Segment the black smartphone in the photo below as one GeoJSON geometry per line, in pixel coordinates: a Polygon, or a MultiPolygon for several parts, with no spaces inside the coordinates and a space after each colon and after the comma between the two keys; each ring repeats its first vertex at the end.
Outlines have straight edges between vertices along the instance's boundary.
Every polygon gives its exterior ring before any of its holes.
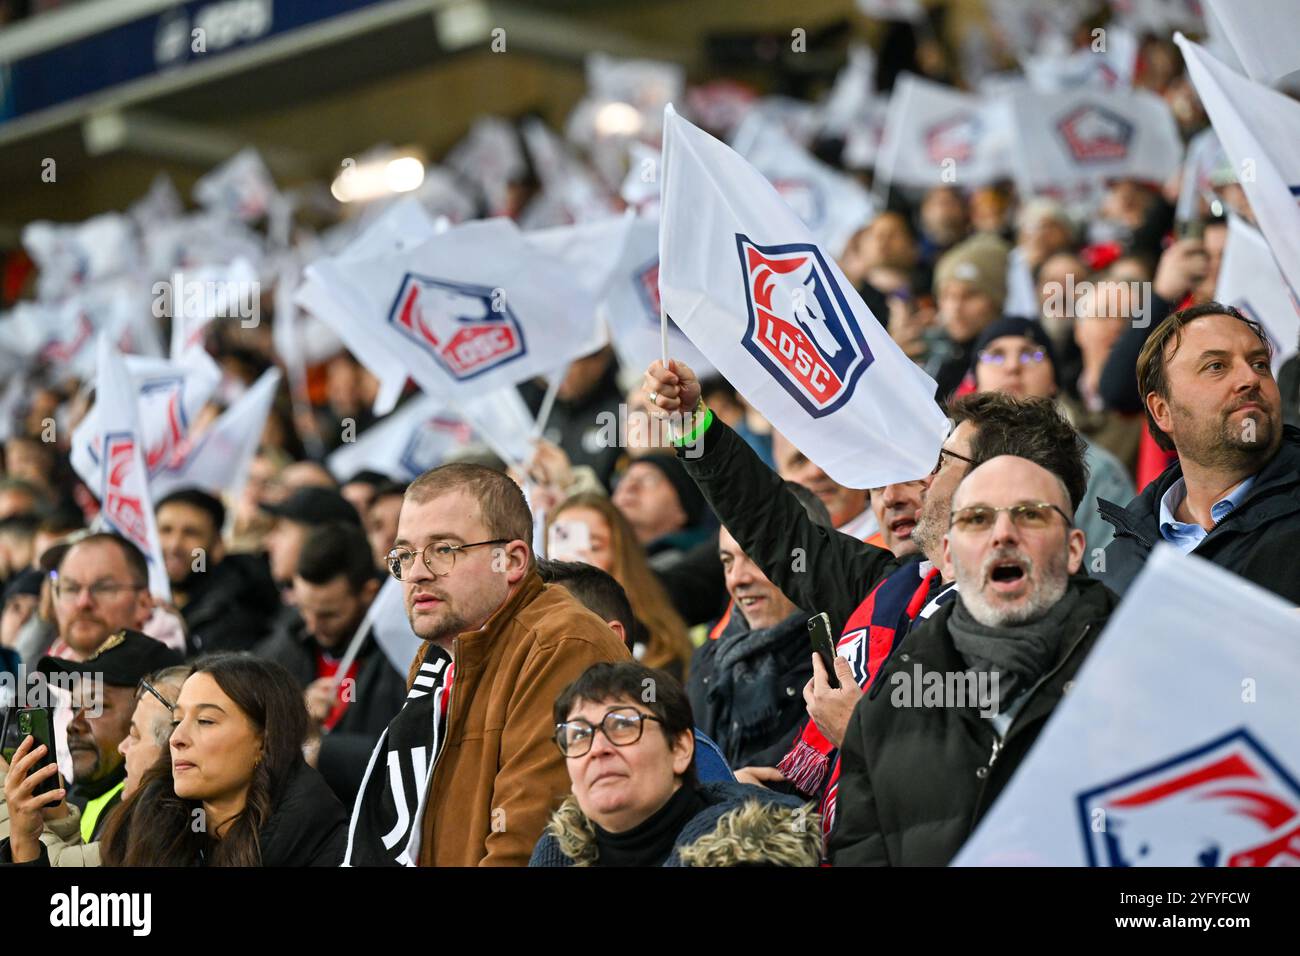
{"type": "Polygon", "coordinates": [[[822,612],[809,619],[807,623],[812,650],[820,656],[827,675],[827,679],[830,686],[835,689],[839,689],[841,685],[835,670],[834,663],[835,654],[828,613],[822,612]]]}
{"type": "MultiPolygon", "coordinates": [[[[48,708],[34,707],[17,709],[18,745],[29,735],[34,738],[33,749],[43,744],[46,748],[46,753],[29,775],[33,774],[47,766],[57,763],[55,754],[52,711],[48,708]]],[[[33,790],[33,795],[40,795],[60,788],[59,776],[57,772],[33,790]]]]}

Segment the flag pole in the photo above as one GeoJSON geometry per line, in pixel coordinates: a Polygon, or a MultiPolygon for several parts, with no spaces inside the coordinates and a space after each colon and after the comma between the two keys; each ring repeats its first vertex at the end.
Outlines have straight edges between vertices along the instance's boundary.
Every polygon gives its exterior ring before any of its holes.
{"type": "Polygon", "coordinates": [[[541,403],[532,431],[531,438],[535,440],[541,437],[549,420],[558,392],[559,388],[567,374],[570,366],[567,362],[548,379],[548,386],[541,403]]]}

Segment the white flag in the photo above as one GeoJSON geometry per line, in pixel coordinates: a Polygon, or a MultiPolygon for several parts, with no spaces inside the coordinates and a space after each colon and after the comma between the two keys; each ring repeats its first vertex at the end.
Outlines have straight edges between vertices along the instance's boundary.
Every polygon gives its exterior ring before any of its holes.
{"type": "Polygon", "coordinates": [[[1190,222],[1202,218],[1201,202],[1205,202],[1207,209],[1214,196],[1213,175],[1218,168],[1228,163],[1225,152],[1214,129],[1211,125],[1200,131],[1188,141],[1174,217],[1177,222],[1190,222]]]}
{"type": "Polygon", "coordinates": [[[1014,132],[1015,152],[1014,175],[1022,195],[1046,194],[1067,195],[1090,190],[1113,178],[1129,178],[1162,183],[1183,161],[1183,146],[1172,114],[1165,101],[1145,90],[1114,92],[1079,90],[1049,94],[1028,91],[1009,97],[1008,105],[1014,132]]]}
{"type": "MultiPolygon", "coordinates": [[[[253,327],[260,319],[260,281],[257,271],[247,259],[237,259],[229,264],[203,266],[190,271],[176,271],[167,280],[154,283],[154,296],[167,296],[170,300],[168,309],[172,323],[171,358],[179,361],[189,350],[202,348],[208,324],[218,319],[232,319],[240,322],[243,327],[253,327]]],[[[163,312],[160,305],[155,311],[163,312]]]]}
{"type": "Polygon", "coordinates": [[[229,500],[237,500],[246,480],[249,467],[260,443],[263,430],[274,400],[280,377],[279,369],[270,368],[202,433],[192,439],[187,450],[166,463],[150,480],[155,495],[160,498],[173,490],[184,487],[197,487],[219,496],[225,494],[229,500]]]}
{"type": "Polygon", "coordinates": [[[1157,546],[1076,677],[1074,689],[1061,702],[1007,787],[954,860],[954,865],[1179,866],[1296,866],[1300,860],[1300,734],[1296,734],[1297,690],[1300,684],[1300,615],[1282,599],[1208,562],[1162,543],[1157,546]]]}
{"type": "Polygon", "coordinates": [[[465,137],[446,156],[446,164],[478,187],[483,194],[491,215],[503,215],[507,212],[510,184],[522,178],[528,167],[519,136],[512,123],[500,117],[488,116],[476,120],[465,137]]]}
{"type": "Polygon", "coordinates": [[[43,300],[61,299],[73,292],[102,279],[128,272],[138,263],[139,251],[130,217],[117,213],[107,213],[79,223],[63,224],[41,221],[31,223],[22,230],[22,244],[38,268],[38,297],[43,300]]]}
{"type": "Polygon", "coordinates": [[[1300,103],[1274,90],[1246,78],[1225,67],[1196,44],[1179,35],[1174,38],[1183,53],[1189,75],[1249,200],[1253,213],[1283,275],[1293,292],[1300,291],[1300,158],[1295,144],[1300,143],[1300,103]]]}
{"type": "Polygon", "coordinates": [[[194,186],[193,194],[196,201],[206,209],[245,222],[254,222],[265,215],[278,194],[271,176],[258,151],[252,147],[248,147],[200,178],[194,186]]]}
{"type": "Polygon", "coordinates": [[[569,265],[532,247],[512,222],[496,219],[463,224],[405,251],[380,250],[375,258],[330,257],[310,265],[296,301],[332,325],[360,360],[375,370],[374,360],[403,369],[430,394],[461,399],[488,393],[558,369],[581,355],[594,338],[595,307],[569,265]]]}
{"type": "MultiPolygon", "coordinates": [[[[182,460],[188,451],[192,423],[220,385],[222,373],[210,356],[201,349],[194,349],[178,362],[132,356],[126,357],[125,363],[136,397],[139,435],[147,473],[151,478],[182,460]]],[[[96,497],[101,497],[102,460],[99,456],[103,430],[115,428],[117,423],[102,412],[99,397],[82,420],[73,436],[70,458],[71,465],[96,497]]]]}
{"type": "Polygon", "coordinates": [[[1085,47],[1071,48],[1069,38],[1057,37],[1036,55],[1026,59],[1024,66],[1027,77],[1037,91],[1047,93],[1062,93],[1080,89],[1123,90],[1131,87],[1139,52],[1139,39],[1133,32],[1119,26],[1113,25],[1103,31],[1104,44],[1098,50],[1095,40],[1085,47]]]}
{"type": "Polygon", "coordinates": [[[423,642],[413,631],[406,611],[401,583],[390,576],[386,578],[367,613],[375,640],[398,674],[406,675],[423,642]]]}
{"type": "Polygon", "coordinates": [[[96,384],[96,402],[102,424],[98,453],[101,520],[110,529],[133,543],[145,555],[149,570],[149,589],[153,595],[167,601],[171,599],[169,582],[162,558],[139,424],[136,390],[123,358],[107,337],[100,336],[97,347],[98,373],[96,384]]]}
{"type": "Polygon", "coordinates": [[[684,120],[670,108],[666,110],[659,288],[667,311],[717,369],[781,433],[799,437],[799,448],[838,483],[862,489],[916,478],[930,473],[949,424],[933,399],[935,386],[900,350],[839,269],[763,176],[726,146],[684,120]]]}
{"type": "Polygon", "coordinates": [[[1249,77],[1257,82],[1275,87],[1290,81],[1300,68],[1300,36],[1296,29],[1296,17],[1300,10],[1293,0],[1207,0],[1213,15],[1249,77]]]}
{"type": "Polygon", "coordinates": [[[837,259],[853,235],[874,217],[876,210],[871,197],[860,183],[819,161],[758,112],[754,112],[742,122],[733,139],[734,149],[768,179],[813,234],[815,241],[837,259]]]}
{"type": "Polygon", "coordinates": [[[1230,215],[1227,240],[1219,270],[1215,297],[1217,301],[1234,307],[1261,324],[1274,347],[1272,366],[1275,376],[1285,360],[1295,353],[1300,345],[1300,313],[1262,235],[1238,216],[1230,215]]]}
{"type": "Polygon", "coordinates": [[[905,73],[896,82],[887,109],[876,166],[879,183],[921,188],[956,182],[975,187],[1010,175],[1006,138],[1007,118],[997,102],[905,73]]]}
{"type": "MultiPolygon", "coordinates": [[[[601,310],[609,329],[610,339],[622,367],[628,369],[644,369],[660,356],[662,348],[659,284],[659,223],[657,219],[638,219],[633,221],[617,268],[601,310]]],[[[703,378],[713,372],[713,367],[670,318],[668,348],[670,356],[683,362],[703,378]]]]}

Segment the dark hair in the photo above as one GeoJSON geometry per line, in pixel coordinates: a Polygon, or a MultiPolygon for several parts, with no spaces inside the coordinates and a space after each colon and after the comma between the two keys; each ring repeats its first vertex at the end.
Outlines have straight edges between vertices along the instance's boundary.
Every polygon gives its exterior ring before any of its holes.
{"type": "Polygon", "coordinates": [[[1170,314],[1150,335],[1140,351],[1136,366],[1139,393],[1142,399],[1149,432],[1160,448],[1166,451],[1175,451],[1174,441],[1156,423],[1146,403],[1147,396],[1154,393],[1167,400],[1169,396],[1165,350],[1166,345],[1172,340],[1174,346],[1168,358],[1173,358],[1181,344],[1182,329],[1194,320],[1210,315],[1227,315],[1247,325],[1263,344],[1271,359],[1273,352],[1272,346],[1261,325],[1232,306],[1210,301],[1170,314]]]}
{"type": "Polygon", "coordinates": [[[80,530],[85,527],[85,518],[76,507],[64,505],[55,507],[46,513],[40,523],[38,531],[42,533],[61,535],[80,530]]]}
{"type": "Polygon", "coordinates": [[[605,571],[583,562],[538,559],[537,565],[539,573],[545,583],[562,585],[583,605],[605,621],[616,620],[623,624],[629,636],[633,633],[635,618],[626,593],[618,581],[605,571]]]}
{"type": "Polygon", "coordinates": [[[24,514],[20,513],[0,520],[0,534],[12,535],[23,539],[30,540],[34,538],[42,522],[41,518],[34,514],[24,514]]]}
{"type": "Polygon", "coordinates": [[[387,475],[370,469],[362,469],[354,474],[343,483],[344,485],[356,483],[360,483],[368,485],[375,489],[391,482],[387,475]]]}
{"type": "Polygon", "coordinates": [[[308,731],[308,719],[297,682],[281,664],[244,653],[219,653],[197,660],[191,675],[208,674],[262,735],[262,755],[253,772],[244,809],[227,828],[221,840],[211,840],[203,829],[195,830],[193,813],[202,803],[175,794],[169,747],[144,776],[133,798],[110,817],[101,845],[103,861],[108,866],[191,866],[205,850],[209,866],[261,866],[260,833],[272,817],[285,786],[303,763],[301,750],[308,731]]]}
{"type": "Polygon", "coordinates": [[[114,544],[121,550],[134,584],[142,587],[147,586],[149,579],[148,563],[144,554],[133,542],[113,532],[94,532],[71,544],[60,559],[60,567],[73,549],[106,542],[114,544]]]}
{"type": "Polygon", "coordinates": [[[350,589],[358,590],[375,577],[373,558],[365,532],[358,526],[349,522],[329,522],[311,528],[303,543],[295,573],[309,583],[319,585],[326,584],[341,575],[345,576],[350,589]]]}
{"type": "Polygon", "coordinates": [[[155,507],[155,514],[159,514],[164,506],[171,504],[179,504],[197,509],[205,513],[212,523],[214,534],[219,537],[224,527],[226,514],[225,507],[218,498],[197,488],[190,487],[178,489],[169,493],[159,500],[155,507]]]}
{"type": "MultiPolygon", "coordinates": [[[[680,682],[665,671],[650,668],[636,662],[601,662],[592,665],[561,692],[553,707],[554,722],[558,725],[566,720],[577,701],[600,702],[627,699],[638,702],[661,720],[661,728],[670,745],[682,732],[694,732],[694,720],[689,700],[680,682]]],[[[693,763],[682,776],[690,784],[697,782],[693,763]]]]}
{"type": "Polygon", "coordinates": [[[375,486],[372,504],[381,498],[391,496],[404,496],[408,487],[405,483],[388,480],[375,486]]]}
{"type": "Polygon", "coordinates": [[[1069,495],[1071,507],[1077,509],[1085,494],[1088,482],[1085,440],[1059,412],[1052,400],[1045,398],[1021,398],[991,392],[964,396],[951,404],[950,415],[955,424],[970,420],[977,428],[971,444],[972,469],[995,456],[1011,455],[1027,459],[1055,474],[1063,483],[1069,495]]]}
{"type": "Polygon", "coordinates": [[[477,501],[487,530],[492,537],[529,542],[531,551],[533,520],[531,511],[519,486],[504,473],[476,464],[458,462],[443,465],[427,471],[411,482],[406,491],[406,496],[415,503],[424,503],[445,494],[464,491],[477,501]]]}

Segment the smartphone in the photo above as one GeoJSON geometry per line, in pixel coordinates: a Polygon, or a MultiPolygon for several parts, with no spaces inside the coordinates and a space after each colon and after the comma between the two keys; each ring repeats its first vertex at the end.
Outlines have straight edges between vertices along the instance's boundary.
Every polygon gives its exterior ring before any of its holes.
{"type": "MultiPolygon", "coordinates": [[[[43,744],[46,748],[46,752],[37,765],[30,773],[34,774],[39,770],[56,762],[54,743],[52,711],[48,708],[36,707],[17,709],[18,744],[29,735],[34,738],[33,749],[43,744]]],[[[56,773],[33,790],[33,795],[40,795],[60,788],[59,775],[56,773]]]]}
{"type": "Polygon", "coordinates": [[[591,555],[591,539],[589,526],[582,521],[561,519],[554,522],[549,530],[547,544],[547,557],[553,560],[587,562],[591,555]]]}
{"type": "Polygon", "coordinates": [[[828,682],[832,688],[837,689],[841,687],[834,665],[835,654],[828,613],[822,612],[809,619],[807,623],[812,650],[820,656],[827,675],[828,682]]]}

